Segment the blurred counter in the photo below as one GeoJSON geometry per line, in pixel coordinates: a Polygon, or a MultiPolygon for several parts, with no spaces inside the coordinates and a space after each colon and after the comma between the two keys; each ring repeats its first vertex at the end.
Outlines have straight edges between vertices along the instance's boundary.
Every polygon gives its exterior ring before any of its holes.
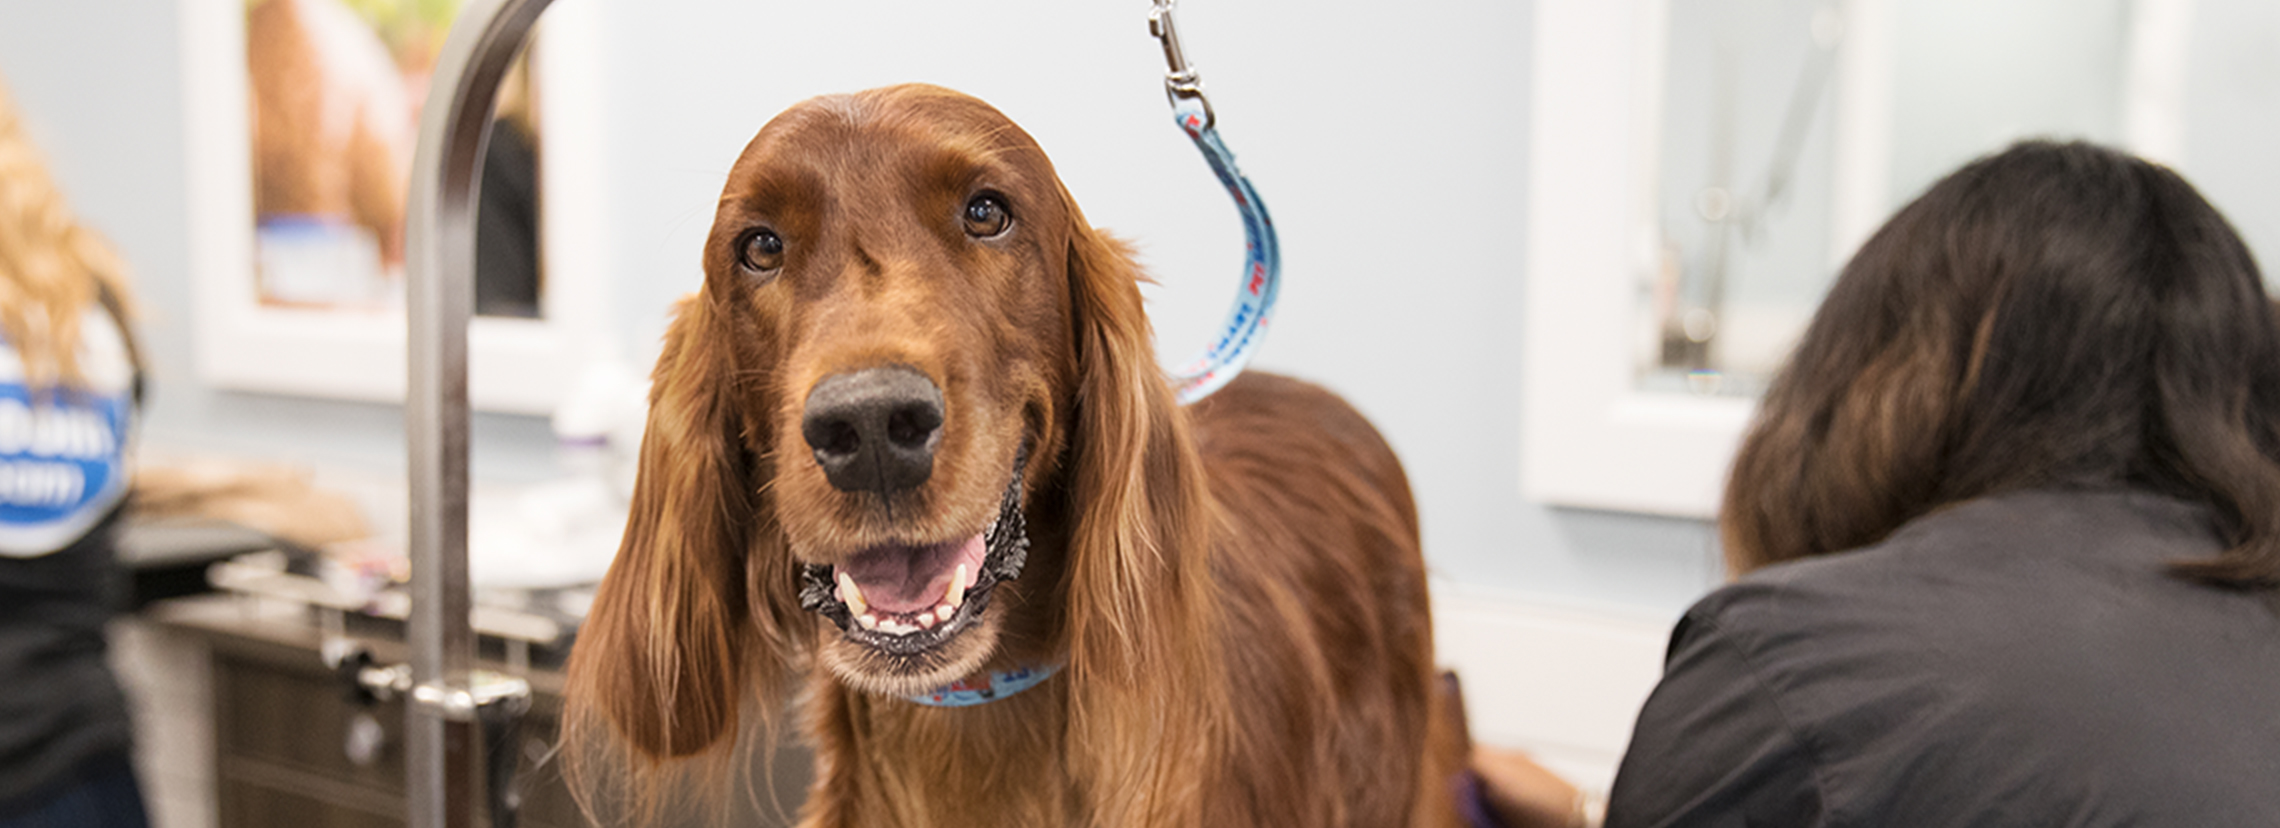
{"type": "MultiPolygon", "coordinates": [[[[318,615],[329,612],[274,599],[220,594],[160,601],[144,609],[145,618],[204,643],[209,663],[216,824],[227,826],[375,827],[404,825],[403,700],[360,703],[319,654],[329,635],[344,635],[369,648],[380,663],[400,663],[407,657],[399,623],[343,613],[336,633],[318,615]]],[[[584,826],[553,759],[563,675],[553,666],[533,666],[523,671],[535,694],[518,742],[522,754],[522,825],[543,828],[584,826]]],[[[494,640],[480,666],[503,671],[510,669],[494,640]]]]}

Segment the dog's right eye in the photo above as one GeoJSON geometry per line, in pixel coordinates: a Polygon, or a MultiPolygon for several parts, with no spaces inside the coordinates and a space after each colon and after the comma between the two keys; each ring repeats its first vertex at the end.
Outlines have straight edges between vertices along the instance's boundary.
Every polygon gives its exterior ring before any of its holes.
{"type": "Polygon", "coordinates": [[[756,273],[764,273],[774,271],[782,266],[785,245],[781,237],[771,230],[762,229],[749,232],[743,237],[739,252],[740,264],[745,268],[756,273]]]}
{"type": "Polygon", "coordinates": [[[962,210],[962,217],[966,233],[976,238],[991,238],[1003,234],[1012,223],[1012,217],[1001,197],[993,193],[983,193],[973,197],[962,210]]]}

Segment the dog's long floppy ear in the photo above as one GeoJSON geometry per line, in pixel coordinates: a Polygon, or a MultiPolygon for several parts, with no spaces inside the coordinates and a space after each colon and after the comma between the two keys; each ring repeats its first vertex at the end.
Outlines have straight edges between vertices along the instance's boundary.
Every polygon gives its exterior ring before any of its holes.
{"type": "Polygon", "coordinates": [[[1216,638],[1217,608],[1210,602],[1208,524],[1215,519],[1185,418],[1159,365],[1137,283],[1143,278],[1126,245],[1087,226],[1071,199],[1068,268],[1079,371],[1070,475],[1072,517],[1067,583],[1073,746],[1071,763],[1103,808],[1093,825],[1198,824],[1198,787],[1213,751],[1209,741],[1225,714],[1224,685],[1209,654],[1216,638]]]}
{"type": "Polygon", "coordinates": [[[625,536],[578,635],[569,667],[571,722],[584,725],[597,718],[630,746],[653,758],[684,756],[706,748],[734,726],[745,673],[745,629],[748,618],[744,570],[752,487],[737,437],[739,427],[724,393],[729,354],[719,320],[701,295],[682,301],[652,379],[651,403],[625,536]]]}
{"type": "Polygon", "coordinates": [[[681,301],[653,377],[651,407],[640,453],[639,474],[621,548],[596,595],[570,660],[564,736],[571,760],[587,760],[593,773],[583,775],[600,787],[626,787],[626,780],[605,778],[653,767],[661,760],[697,754],[736,736],[740,706],[758,696],[758,717],[773,717],[789,681],[786,664],[802,652],[791,642],[789,618],[798,611],[787,596],[793,582],[786,556],[764,547],[781,543],[753,480],[752,407],[743,391],[764,380],[739,368],[738,348],[754,340],[723,312],[721,298],[702,293],[681,301]]]}

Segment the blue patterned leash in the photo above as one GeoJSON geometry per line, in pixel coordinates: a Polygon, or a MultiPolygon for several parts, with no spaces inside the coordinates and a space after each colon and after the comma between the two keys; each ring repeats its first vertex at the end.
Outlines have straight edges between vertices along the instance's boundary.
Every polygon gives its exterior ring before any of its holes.
{"type": "MultiPolygon", "coordinates": [[[[1206,351],[1170,375],[1179,404],[1192,404],[1220,389],[1244,369],[1264,337],[1266,323],[1279,292],[1280,274],[1277,236],[1268,213],[1253,186],[1237,167],[1233,154],[1216,132],[1216,116],[1203,90],[1198,72],[1185,60],[1173,21],[1174,0],[1156,0],[1149,16],[1151,33],[1161,41],[1169,68],[1164,84],[1178,126],[1195,144],[1234,201],[1243,222],[1246,238],[1246,263],[1234,306],[1206,351]]],[[[942,707],[974,706],[1016,694],[1046,680],[1061,669],[1059,664],[991,672],[906,698],[922,705],[942,707]]]]}
{"type": "Polygon", "coordinates": [[[1273,223],[1255,189],[1235,164],[1234,156],[1217,133],[1214,112],[1204,92],[1197,70],[1186,61],[1173,20],[1174,0],[1155,0],[1149,16],[1151,33],[1161,41],[1169,70],[1164,81],[1177,126],[1193,141],[1232,198],[1242,219],[1246,236],[1246,263],[1234,305],[1205,352],[1170,374],[1177,398],[1183,406],[1201,400],[1225,385],[1244,369],[1263,339],[1267,321],[1280,288],[1279,249],[1273,223]]]}

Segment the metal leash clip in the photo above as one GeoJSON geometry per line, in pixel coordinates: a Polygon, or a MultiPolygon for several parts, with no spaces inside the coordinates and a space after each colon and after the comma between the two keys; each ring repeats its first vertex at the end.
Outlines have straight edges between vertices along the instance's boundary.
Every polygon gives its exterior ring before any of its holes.
{"type": "Polygon", "coordinates": [[[1149,15],[1150,32],[1160,41],[1168,66],[1165,82],[1166,91],[1176,107],[1183,99],[1195,101],[1203,113],[1203,123],[1195,125],[1195,129],[1209,129],[1215,126],[1215,115],[1203,90],[1199,73],[1187,60],[1181,45],[1174,20],[1175,0],[1156,0],[1149,15]]]}

